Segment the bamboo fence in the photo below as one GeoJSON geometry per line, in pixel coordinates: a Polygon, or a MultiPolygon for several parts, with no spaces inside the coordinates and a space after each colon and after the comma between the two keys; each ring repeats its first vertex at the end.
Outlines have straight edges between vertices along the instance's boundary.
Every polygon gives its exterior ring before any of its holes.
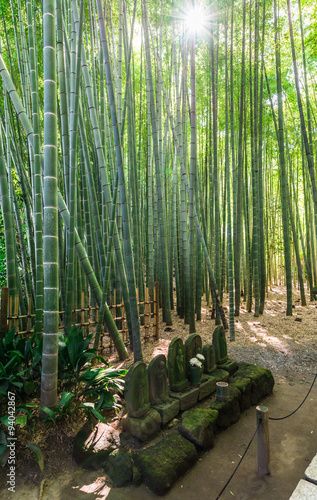
{"type": "MultiPolygon", "coordinates": [[[[32,309],[32,305],[31,298],[28,299],[28,305],[27,314],[23,315],[13,314],[13,311],[18,311],[19,299],[18,295],[13,300],[12,296],[9,296],[7,287],[2,287],[1,292],[0,319],[0,336],[4,334],[14,326],[16,335],[20,335],[31,336],[34,332],[33,326],[34,324],[35,313],[32,309]]],[[[141,331],[141,335],[145,342],[159,339],[159,285],[155,282],[153,300],[150,299],[149,289],[145,288],[145,296],[144,301],[139,302],[139,294],[137,289],[137,300],[139,312],[141,331]]],[[[81,298],[81,307],[72,310],[72,323],[84,330],[84,334],[88,335],[98,323],[99,306],[85,305],[87,301],[83,291],[81,298]]],[[[119,331],[125,344],[129,344],[129,335],[125,312],[125,307],[123,301],[117,302],[115,289],[111,294],[111,298],[109,308],[117,325],[119,331]]],[[[100,342],[98,350],[99,353],[109,353],[115,350],[112,340],[108,332],[103,330],[100,337],[100,342]]],[[[64,331],[63,317],[65,312],[60,310],[60,331],[64,331]]]]}

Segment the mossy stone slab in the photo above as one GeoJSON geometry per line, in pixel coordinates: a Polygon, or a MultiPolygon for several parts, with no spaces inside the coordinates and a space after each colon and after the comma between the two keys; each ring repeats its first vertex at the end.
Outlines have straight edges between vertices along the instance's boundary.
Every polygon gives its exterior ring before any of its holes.
{"type": "Polygon", "coordinates": [[[153,438],[159,431],[161,427],[161,416],[155,409],[151,408],[146,415],[140,418],[136,418],[126,415],[122,420],[123,430],[143,442],[153,438]]]}
{"type": "Polygon", "coordinates": [[[149,447],[134,454],[132,458],[141,471],[146,486],[153,492],[158,495],[162,495],[166,494],[176,481],[196,463],[197,459],[197,453],[195,445],[179,434],[175,434],[167,436],[154,446],[149,447]]]}
{"type": "Polygon", "coordinates": [[[228,380],[229,376],[229,373],[224,370],[219,370],[219,369],[215,371],[214,371],[212,375],[208,375],[204,374],[201,380],[201,383],[199,388],[199,392],[198,401],[200,401],[212,394],[216,391],[216,386],[217,382],[224,381],[228,380]]]}
{"type": "Polygon", "coordinates": [[[132,461],[131,456],[127,453],[121,450],[117,449],[110,454],[104,466],[105,471],[111,480],[113,488],[129,486],[132,483],[133,479],[133,472],[132,461]]]}
{"type": "Polygon", "coordinates": [[[196,404],[198,400],[199,392],[199,388],[194,388],[192,387],[186,391],[180,392],[170,392],[170,396],[175,399],[179,401],[179,409],[180,411],[184,411],[190,408],[196,404]]]}
{"type": "Polygon", "coordinates": [[[218,412],[210,409],[197,408],[185,411],[182,417],[181,424],[178,429],[180,434],[197,446],[202,449],[209,449],[213,447],[214,443],[214,429],[218,416],[218,412]]]}
{"type": "Polygon", "coordinates": [[[211,404],[210,409],[219,411],[217,422],[217,427],[221,428],[226,428],[235,423],[239,420],[240,416],[240,409],[239,400],[241,396],[241,392],[235,387],[230,387],[229,385],[228,390],[229,399],[226,401],[220,401],[216,400],[211,404]]]}
{"type": "Polygon", "coordinates": [[[243,411],[251,407],[251,381],[249,378],[245,378],[241,377],[237,376],[239,377],[234,377],[230,383],[229,387],[232,386],[236,387],[241,392],[241,396],[239,400],[240,410],[243,411]]]}
{"type": "Polygon", "coordinates": [[[238,365],[238,370],[234,374],[234,378],[238,377],[247,378],[251,379],[251,405],[255,405],[264,397],[272,393],[274,385],[274,379],[272,374],[270,370],[252,364],[242,363],[238,365]]]}

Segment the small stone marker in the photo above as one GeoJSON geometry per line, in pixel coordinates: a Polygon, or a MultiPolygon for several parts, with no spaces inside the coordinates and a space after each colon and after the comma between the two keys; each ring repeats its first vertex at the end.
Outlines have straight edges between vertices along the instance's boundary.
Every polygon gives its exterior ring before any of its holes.
{"type": "Polygon", "coordinates": [[[151,405],[157,405],[166,402],[169,396],[168,389],[168,385],[166,363],[166,359],[164,355],[160,354],[150,361],[148,368],[149,386],[149,397],[151,405]]]}
{"type": "Polygon", "coordinates": [[[168,376],[171,390],[177,392],[183,391],[189,386],[189,382],[186,377],[185,364],[185,350],[183,342],[181,338],[175,337],[171,342],[169,347],[168,356],[168,376]]]}
{"type": "Polygon", "coordinates": [[[312,483],[316,484],[317,486],[317,454],[313,459],[312,461],[305,471],[305,478],[312,483]]]}
{"type": "Polygon", "coordinates": [[[126,376],[124,395],[129,416],[136,418],[141,418],[147,413],[150,408],[149,395],[149,385],[147,371],[145,363],[138,361],[131,366],[126,376]]]}
{"type": "Polygon", "coordinates": [[[209,374],[213,373],[217,368],[215,356],[215,350],[213,345],[211,344],[207,344],[203,346],[203,350],[202,353],[205,359],[204,364],[204,373],[209,374]]]}
{"type": "Polygon", "coordinates": [[[227,349],[227,345],[225,331],[222,325],[219,325],[215,330],[213,334],[213,343],[215,350],[216,363],[218,368],[228,371],[231,376],[237,369],[237,362],[233,361],[228,358],[227,349]]]}
{"type": "Polygon", "coordinates": [[[189,377],[190,371],[190,362],[189,364],[190,359],[195,358],[198,353],[202,353],[202,341],[201,337],[197,334],[193,334],[189,336],[185,342],[186,374],[187,377],[189,377]]]}
{"type": "Polygon", "coordinates": [[[213,334],[213,343],[215,350],[216,363],[219,365],[226,363],[228,360],[227,349],[227,345],[226,340],[225,331],[222,325],[219,325],[215,330],[213,334]]]}

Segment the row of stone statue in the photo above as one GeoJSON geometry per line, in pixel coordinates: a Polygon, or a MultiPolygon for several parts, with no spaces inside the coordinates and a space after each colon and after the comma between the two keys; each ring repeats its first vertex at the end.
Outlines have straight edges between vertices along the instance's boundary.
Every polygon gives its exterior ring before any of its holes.
{"type": "Polygon", "coordinates": [[[200,353],[204,356],[203,366],[201,370],[203,374],[210,375],[218,368],[225,365],[228,360],[225,332],[222,326],[218,326],[213,333],[213,343],[202,346],[202,340],[200,336],[196,334],[191,334],[184,344],[181,338],[177,337],[172,340],[169,347],[167,362],[165,356],[161,354],[152,359],[147,369],[145,363],[141,362],[137,362],[131,366],[126,376],[125,389],[125,397],[128,414],[130,417],[139,418],[143,417],[148,411],[151,406],[159,408],[167,404],[171,395],[185,391],[189,389],[190,360],[200,353]]]}

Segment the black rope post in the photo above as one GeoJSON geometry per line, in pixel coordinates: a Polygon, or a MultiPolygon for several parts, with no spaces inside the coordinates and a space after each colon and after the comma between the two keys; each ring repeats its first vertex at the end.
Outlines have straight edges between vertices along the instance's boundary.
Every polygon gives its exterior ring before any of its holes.
{"type": "Polygon", "coordinates": [[[268,408],[260,405],[256,407],[257,429],[257,443],[258,465],[258,475],[266,475],[270,474],[270,455],[269,432],[269,425],[268,408]]]}

